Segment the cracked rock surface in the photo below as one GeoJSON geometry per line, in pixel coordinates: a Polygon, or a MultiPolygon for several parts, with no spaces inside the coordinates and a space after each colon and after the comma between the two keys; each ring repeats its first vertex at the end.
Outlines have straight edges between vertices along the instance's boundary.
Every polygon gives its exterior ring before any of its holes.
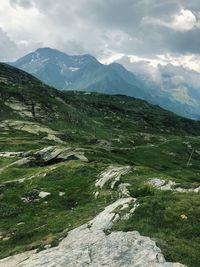
{"type": "Polygon", "coordinates": [[[108,206],[98,215],[88,223],[81,226],[69,232],[67,237],[63,239],[57,247],[47,249],[38,253],[35,251],[31,251],[6,258],[0,261],[0,267],[83,267],[98,267],[102,266],[117,267],[162,267],[178,267],[185,266],[178,263],[172,263],[166,262],[160,250],[150,238],[142,236],[136,231],[130,232],[113,232],[107,235],[106,230],[110,229],[114,222],[120,219],[120,216],[114,210],[119,209],[125,205],[128,207],[137,200],[130,197],[128,198],[122,198],[108,206]]]}
{"type": "Polygon", "coordinates": [[[111,182],[111,189],[113,189],[116,183],[120,181],[120,177],[123,175],[127,174],[131,171],[131,167],[129,166],[121,166],[123,167],[113,166],[112,165],[110,166],[100,174],[99,178],[96,182],[95,186],[100,188],[102,189],[106,183],[111,182]]]}

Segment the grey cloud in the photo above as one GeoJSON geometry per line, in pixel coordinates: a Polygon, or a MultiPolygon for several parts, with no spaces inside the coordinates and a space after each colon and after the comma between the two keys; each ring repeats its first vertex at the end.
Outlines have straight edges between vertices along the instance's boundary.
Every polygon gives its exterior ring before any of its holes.
{"type": "Polygon", "coordinates": [[[181,66],[175,66],[171,64],[163,65],[159,64],[155,67],[149,64],[151,62],[147,61],[131,62],[128,57],[123,57],[117,62],[122,64],[127,67],[130,71],[134,72],[137,76],[144,80],[149,89],[158,90],[163,89],[161,90],[169,95],[179,89],[179,93],[183,93],[187,99],[192,98],[200,102],[200,93],[199,89],[200,79],[200,73],[192,70],[188,68],[181,66]]]}
{"type": "Polygon", "coordinates": [[[43,44],[42,43],[34,42],[27,42],[22,40],[22,41],[18,43],[11,39],[7,33],[0,27],[0,52],[1,50],[0,57],[0,61],[2,62],[6,62],[14,60],[17,58],[22,56],[26,53],[30,52],[30,51],[39,47],[43,46],[43,44]]]}
{"type": "Polygon", "coordinates": [[[171,52],[182,53],[192,53],[199,54],[200,52],[200,37],[199,39],[200,34],[200,30],[199,28],[195,28],[187,32],[170,32],[167,37],[165,35],[163,39],[167,44],[171,52]]]}
{"type": "Polygon", "coordinates": [[[21,6],[25,8],[31,8],[29,7],[33,6],[33,1],[29,0],[9,0],[11,5],[16,6],[21,6]]]}
{"type": "MultiPolygon", "coordinates": [[[[175,66],[171,64],[168,64],[165,66],[158,65],[158,67],[159,71],[164,79],[165,76],[167,80],[168,78],[174,86],[181,86],[179,85],[185,86],[189,86],[198,91],[199,91],[200,78],[200,74],[199,73],[184,67],[180,66],[175,66]]],[[[200,96],[200,91],[199,94],[200,96]]]]}
{"type": "Polygon", "coordinates": [[[9,37],[0,27],[0,52],[1,50],[0,56],[0,60],[2,61],[11,60],[13,55],[15,58],[16,54],[17,46],[15,42],[9,38],[9,37]]]}
{"type": "Polygon", "coordinates": [[[84,46],[82,42],[79,42],[75,40],[70,40],[65,42],[64,40],[64,42],[61,40],[58,45],[57,44],[55,48],[60,50],[63,51],[67,51],[65,52],[71,55],[80,54],[84,54],[88,53],[87,49],[84,46]]]}
{"type": "Polygon", "coordinates": [[[162,21],[170,22],[174,15],[178,14],[181,9],[190,9],[198,18],[200,10],[200,2],[195,0],[185,1],[187,0],[170,0],[166,1],[154,0],[75,0],[71,1],[61,0],[57,1],[53,0],[9,0],[14,6],[19,5],[28,8],[35,6],[47,21],[43,26],[41,23],[41,30],[48,32],[47,37],[43,41],[46,46],[53,46],[63,50],[68,53],[92,53],[100,59],[109,51],[127,54],[144,55],[150,57],[157,54],[170,53],[200,53],[199,29],[197,28],[184,32],[177,32],[172,29],[163,27],[162,25],[147,25],[143,22],[146,17],[159,19],[162,21]]]}

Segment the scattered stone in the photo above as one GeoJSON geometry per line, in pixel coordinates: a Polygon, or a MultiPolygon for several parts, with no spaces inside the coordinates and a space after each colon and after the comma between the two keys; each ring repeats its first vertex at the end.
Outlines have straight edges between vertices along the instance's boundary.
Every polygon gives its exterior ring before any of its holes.
{"type": "Polygon", "coordinates": [[[48,192],[41,191],[39,194],[40,199],[41,198],[44,198],[52,194],[48,192]]]}
{"type": "Polygon", "coordinates": [[[59,196],[61,197],[65,195],[65,192],[59,192],[59,196]]]}
{"type": "Polygon", "coordinates": [[[168,190],[177,192],[181,193],[192,192],[196,193],[200,192],[200,185],[199,187],[187,189],[179,187],[177,183],[170,180],[168,180],[168,181],[157,178],[153,178],[147,183],[150,185],[158,189],[166,191],[168,190]]]}
{"type": "Polygon", "coordinates": [[[24,197],[23,197],[20,199],[25,203],[31,202],[30,201],[28,198],[24,197]]]}
{"type": "Polygon", "coordinates": [[[189,145],[188,143],[187,148],[191,150],[192,149],[192,145],[190,143],[189,145]]]}
{"type": "Polygon", "coordinates": [[[26,224],[23,222],[19,222],[21,223],[17,223],[17,227],[18,226],[26,224]]]}
{"type": "Polygon", "coordinates": [[[98,191],[94,193],[95,200],[99,195],[99,192],[98,191]]]}
{"type": "Polygon", "coordinates": [[[184,214],[182,214],[181,217],[181,219],[186,220],[189,218],[184,214]]]}

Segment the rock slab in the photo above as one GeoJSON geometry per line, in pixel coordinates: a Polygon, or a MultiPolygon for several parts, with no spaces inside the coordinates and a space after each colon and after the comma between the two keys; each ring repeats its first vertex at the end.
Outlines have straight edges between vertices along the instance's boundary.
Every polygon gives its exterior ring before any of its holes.
{"type": "Polygon", "coordinates": [[[115,211],[126,205],[126,208],[137,200],[129,197],[120,199],[108,206],[92,220],[87,224],[85,224],[69,232],[67,237],[61,241],[58,247],[50,248],[47,249],[38,253],[34,251],[27,252],[0,260],[0,267],[87,267],[98,267],[102,266],[113,267],[182,267],[185,266],[178,263],[172,263],[166,262],[160,250],[150,238],[142,236],[136,231],[130,232],[113,232],[110,234],[106,234],[106,230],[110,229],[114,222],[118,220],[119,216],[115,211]]]}

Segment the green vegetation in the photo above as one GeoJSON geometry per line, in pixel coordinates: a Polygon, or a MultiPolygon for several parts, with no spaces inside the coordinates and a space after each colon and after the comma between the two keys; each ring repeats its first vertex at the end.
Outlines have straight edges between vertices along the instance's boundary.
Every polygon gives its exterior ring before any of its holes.
{"type": "Polygon", "coordinates": [[[127,231],[137,230],[142,234],[154,238],[168,261],[177,261],[192,267],[199,266],[200,233],[198,227],[200,222],[199,193],[180,193],[161,191],[147,185],[149,179],[158,177],[162,179],[176,182],[183,188],[194,188],[200,185],[200,168],[199,164],[200,154],[200,123],[179,117],[174,114],[140,100],[123,96],[109,96],[95,93],[87,94],[83,92],[60,92],[45,85],[31,76],[4,64],[0,64],[0,152],[21,152],[36,151],[52,145],[82,149],[89,162],[71,160],[41,167],[19,166],[13,163],[21,158],[16,156],[10,157],[0,156],[0,258],[26,250],[36,248],[40,251],[47,244],[57,245],[60,238],[66,237],[67,231],[90,220],[106,206],[117,198],[117,191],[105,186],[96,200],[95,195],[95,182],[99,174],[109,165],[129,165],[133,167],[134,171],[122,177],[122,182],[130,184],[129,190],[132,196],[137,198],[140,205],[128,221],[122,221],[115,225],[113,229],[127,231]],[[61,139],[61,144],[53,139],[48,139],[48,133],[34,133],[34,126],[32,134],[24,128],[19,129],[9,123],[16,120],[27,122],[33,122],[55,131],[54,136],[61,139]],[[43,198],[39,196],[40,192],[46,192],[51,193],[43,198]],[[191,161],[187,163],[192,154],[191,161]]]}
{"type": "Polygon", "coordinates": [[[200,243],[200,231],[199,227],[200,219],[199,196],[198,194],[189,193],[185,194],[177,194],[169,192],[161,193],[163,192],[154,192],[154,194],[148,192],[145,197],[144,190],[141,195],[138,194],[140,206],[136,210],[133,216],[126,222],[121,221],[117,226],[116,224],[113,230],[130,231],[137,230],[143,235],[149,236],[153,238],[161,249],[168,261],[177,261],[185,264],[189,266],[199,267],[200,263],[199,257],[200,243]]]}

